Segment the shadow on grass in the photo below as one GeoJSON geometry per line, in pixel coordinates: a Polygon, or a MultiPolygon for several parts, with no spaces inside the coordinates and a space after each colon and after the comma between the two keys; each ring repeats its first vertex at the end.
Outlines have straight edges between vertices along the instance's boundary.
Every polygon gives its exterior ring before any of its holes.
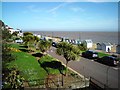
{"type": "Polygon", "coordinates": [[[36,57],[40,57],[45,56],[41,53],[34,53],[36,54],[32,54],[32,56],[36,57]]]}
{"type": "Polygon", "coordinates": [[[49,62],[45,61],[41,63],[38,59],[38,62],[42,68],[45,68],[43,69],[47,72],[48,76],[50,74],[48,69],[46,68],[58,69],[61,74],[64,75],[66,75],[62,72],[66,69],[65,68],[62,64],[61,62],[57,61],[53,61],[49,62]]]}
{"type": "Polygon", "coordinates": [[[19,47],[24,48],[28,48],[28,46],[22,45],[19,47]]]}
{"type": "Polygon", "coordinates": [[[29,50],[24,48],[22,49],[18,49],[24,52],[29,52],[29,50]]]}

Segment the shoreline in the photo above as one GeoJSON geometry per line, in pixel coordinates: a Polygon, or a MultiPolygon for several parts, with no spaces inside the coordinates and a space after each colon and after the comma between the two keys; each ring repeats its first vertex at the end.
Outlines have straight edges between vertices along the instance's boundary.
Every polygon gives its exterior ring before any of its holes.
{"type": "MultiPolygon", "coordinates": [[[[97,43],[95,43],[93,42],[92,48],[89,49],[91,50],[95,50],[95,51],[104,53],[112,55],[113,54],[118,55],[116,52],[116,46],[118,45],[114,44],[111,44],[111,49],[110,53],[106,52],[102,50],[98,50],[97,47],[97,43]]],[[[48,37],[48,39],[51,38],[49,39],[53,39],[53,41],[57,42],[57,43],[61,41],[61,39],[60,38],[52,37],[48,37]]]]}
{"type": "Polygon", "coordinates": [[[93,32],[87,32],[83,31],[85,32],[75,31],[30,31],[34,34],[36,34],[44,36],[59,37],[63,37],[71,39],[78,39],[83,40],[88,39],[92,39],[93,43],[96,43],[101,42],[99,43],[106,42],[110,42],[112,44],[118,44],[118,32],[95,32],[97,31],[93,32]]]}

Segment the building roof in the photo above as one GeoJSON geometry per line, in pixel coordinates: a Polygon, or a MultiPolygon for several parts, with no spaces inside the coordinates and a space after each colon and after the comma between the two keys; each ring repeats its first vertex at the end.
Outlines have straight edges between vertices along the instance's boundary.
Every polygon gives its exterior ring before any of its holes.
{"type": "Polygon", "coordinates": [[[90,39],[84,40],[88,43],[92,43],[92,40],[90,39]]]}
{"type": "Polygon", "coordinates": [[[102,44],[98,42],[97,45],[101,45],[102,44]]]}
{"type": "Polygon", "coordinates": [[[117,47],[120,47],[120,45],[117,45],[117,47]]]}
{"type": "Polygon", "coordinates": [[[111,44],[107,42],[103,42],[102,44],[104,44],[106,46],[111,46],[111,44]]]}

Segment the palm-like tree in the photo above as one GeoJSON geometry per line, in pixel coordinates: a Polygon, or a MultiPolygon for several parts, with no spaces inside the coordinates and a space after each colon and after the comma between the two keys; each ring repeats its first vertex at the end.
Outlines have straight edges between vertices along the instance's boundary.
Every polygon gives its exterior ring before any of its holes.
{"type": "Polygon", "coordinates": [[[86,51],[87,49],[87,47],[85,43],[80,43],[82,44],[78,44],[78,48],[82,51],[86,51]]]}
{"type": "Polygon", "coordinates": [[[27,35],[23,37],[23,40],[28,47],[29,50],[30,44],[30,43],[34,41],[34,36],[32,35],[27,35]]]}
{"type": "Polygon", "coordinates": [[[37,44],[39,42],[40,38],[36,36],[34,36],[34,43],[35,49],[37,44]]]}
{"type": "Polygon", "coordinates": [[[58,48],[57,48],[56,52],[58,55],[62,55],[66,60],[66,69],[65,76],[67,73],[67,66],[69,61],[71,60],[75,60],[79,59],[79,55],[80,53],[79,48],[78,48],[75,46],[74,46],[71,44],[64,42],[58,44],[58,48]]]}
{"type": "Polygon", "coordinates": [[[40,50],[44,55],[45,53],[51,46],[51,42],[46,40],[42,40],[38,43],[40,44],[38,46],[40,50]]]}

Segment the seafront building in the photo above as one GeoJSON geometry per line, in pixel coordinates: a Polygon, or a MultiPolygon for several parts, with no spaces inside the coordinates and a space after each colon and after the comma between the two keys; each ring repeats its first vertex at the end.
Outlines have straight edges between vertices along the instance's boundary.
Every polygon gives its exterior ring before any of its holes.
{"type": "Polygon", "coordinates": [[[4,27],[9,30],[12,35],[14,32],[18,32],[18,36],[21,36],[22,38],[23,34],[21,29],[15,29],[11,27],[10,27],[7,25],[4,27]]]}
{"type": "Polygon", "coordinates": [[[85,40],[82,42],[86,44],[84,45],[86,45],[88,49],[92,48],[93,44],[93,41],[90,39],[86,39],[88,40],[85,40]]]}
{"type": "Polygon", "coordinates": [[[107,42],[102,42],[104,43],[97,43],[97,50],[102,50],[106,52],[110,52],[112,48],[112,45],[111,44],[107,42]]]}

